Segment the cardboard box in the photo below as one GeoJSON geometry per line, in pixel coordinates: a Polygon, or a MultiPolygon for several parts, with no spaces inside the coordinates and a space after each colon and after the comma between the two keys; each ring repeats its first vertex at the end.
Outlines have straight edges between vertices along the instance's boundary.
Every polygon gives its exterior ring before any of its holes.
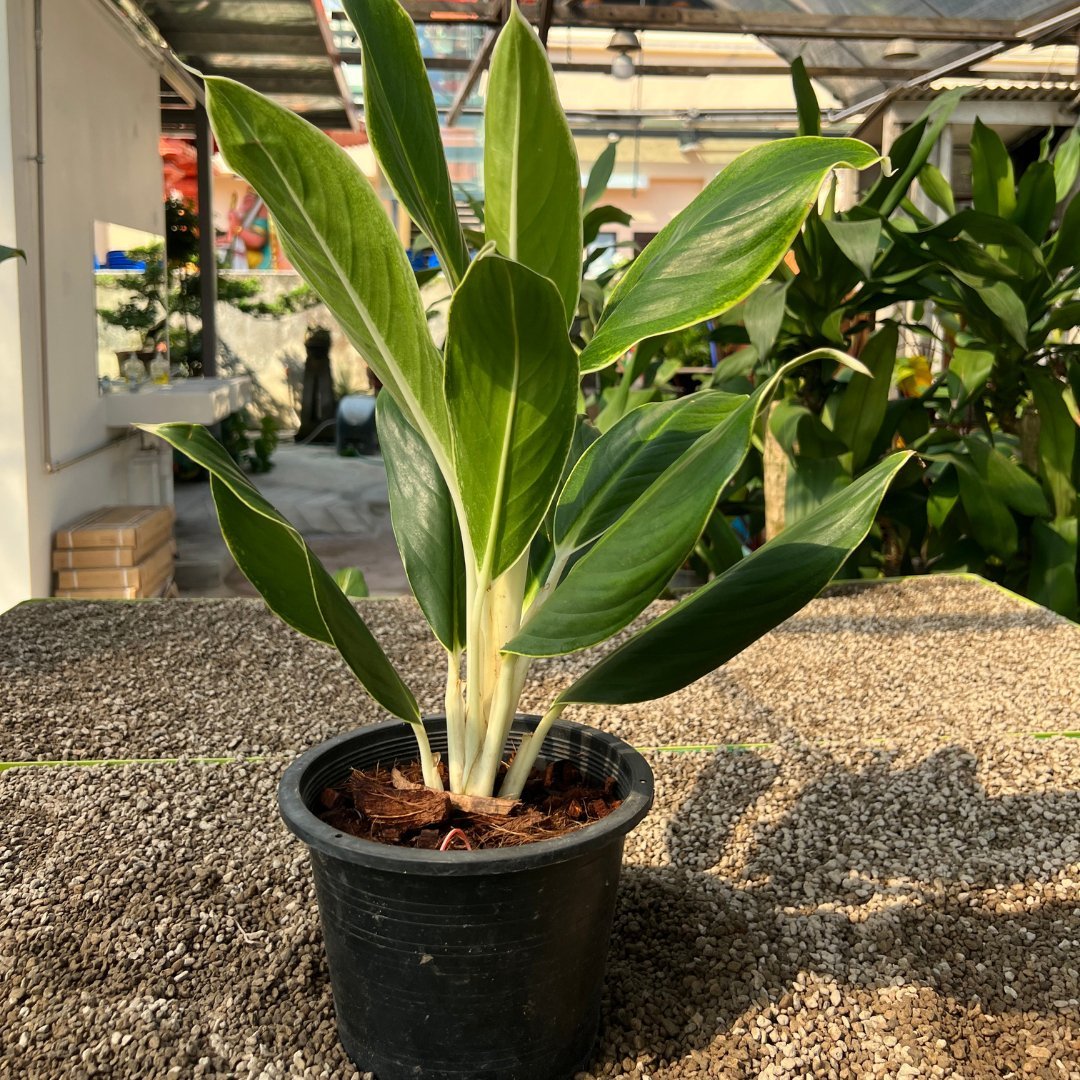
{"type": "Polygon", "coordinates": [[[150,552],[171,535],[174,512],[171,506],[128,507],[107,507],[93,512],[57,532],[54,546],[58,549],[107,548],[130,548],[150,552]]]}
{"type": "Polygon", "coordinates": [[[108,589],[118,587],[143,589],[135,595],[148,595],[146,590],[161,583],[166,578],[172,576],[174,552],[174,545],[170,539],[156,548],[150,555],[136,565],[129,567],[81,568],[59,570],[58,575],[58,590],[108,589]]]}
{"type": "MultiPolygon", "coordinates": [[[[52,553],[52,567],[53,571],[115,567],[133,567],[148,557],[155,548],[140,548],[110,547],[112,548],[91,548],[57,549],[52,553]]],[[[176,551],[175,540],[165,541],[171,546],[175,557],[176,551]]]]}

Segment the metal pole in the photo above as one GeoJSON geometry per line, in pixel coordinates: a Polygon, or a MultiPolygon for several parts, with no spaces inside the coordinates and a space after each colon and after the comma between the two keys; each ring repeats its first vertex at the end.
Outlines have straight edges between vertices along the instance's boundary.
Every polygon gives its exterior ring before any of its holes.
{"type": "Polygon", "coordinates": [[[196,141],[199,242],[200,302],[203,376],[212,377],[217,375],[217,332],[216,321],[217,275],[216,251],[213,218],[213,171],[212,166],[213,140],[207,113],[201,104],[194,108],[196,141]]]}

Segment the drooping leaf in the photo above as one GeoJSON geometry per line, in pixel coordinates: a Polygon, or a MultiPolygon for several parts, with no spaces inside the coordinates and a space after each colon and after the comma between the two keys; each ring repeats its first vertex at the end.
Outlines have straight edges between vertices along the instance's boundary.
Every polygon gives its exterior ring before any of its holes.
{"type": "Polygon", "coordinates": [[[389,395],[379,394],[375,407],[380,446],[386,470],[392,525],[402,561],[413,592],[436,638],[450,653],[465,647],[465,565],[460,532],[452,497],[432,453],[389,395]]]}
{"type": "Polygon", "coordinates": [[[791,62],[791,75],[798,116],[798,135],[803,136],[821,136],[821,120],[820,107],[811,81],[807,73],[803,59],[800,55],[791,62]]]}
{"type": "Polygon", "coordinates": [[[853,374],[844,391],[838,407],[833,429],[848,447],[852,455],[852,473],[858,472],[869,458],[874,440],[884,421],[900,333],[895,323],[889,322],[874,334],[863,349],[860,358],[870,370],[871,377],[853,374]]]}
{"type": "Polygon", "coordinates": [[[994,353],[985,349],[959,347],[954,350],[947,372],[947,383],[956,408],[964,408],[985,386],[993,367],[994,353]]]}
{"type": "Polygon", "coordinates": [[[955,214],[955,204],[953,192],[951,186],[939,169],[933,164],[928,162],[923,166],[918,175],[919,184],[927,198],[950,215],[955,214]]]}
{"type": "Polygon", "coordinates": [[[460,281],[468,264],[468,253],[461,230],[443,148],[433,94],[422,56],[414,23],[397,0],[344,0],[344,8],[361,40],[364,93],[364,125],[374,151],[391,187],[420,229],[430,239],[453,283],[460,281]]]}
{"type": "Polygon", "coordinates": [[[745,301],[742,308],[745,327],[751,343],[756,350],[759,358],[764,361],[768,359],[783,322],[788,286],[788,282],[770,280],[762,283],[745,301]]]}
{"type": "Polygon", "coordinates": [[[1005,218],[1011,218],[1016,208],[1016,194],[1013,167],[1007,150],[1000,136],[976,117],[971,136],[972,182],[974,207],[977,211],[1005,218]]]}
{"type": "Polygon", "coordinates": [[[1022,347],[1026,347],[1029,324],[1024,303],[1014,290],[1004,282],[998,281],[975,286],[975,291],[979,298],[1000,321],[1005,332],[1022,347]]]}
{"type": "Polygon", "coordinates": [[[729,165],[649,243],[612,292],[596,332],[581,356],[582,372],[604,368],[642,338],[693,325],[726,311],[752,292],[770,274],[788,250],[828,173],[836,167],[866,168],[878,159],[873,149],[858,140],[809,137],[779,140],[751,149],[729,165]]]}
{"type": "Polygon", "coordinates": [[[583,244],[587,246],[593,243],[604,225],[615,223],[625,226],[630,225],[632,218],[629,213],[617,207],[605,204],[591,209],[585,216],[583,223],[583,244]]]}
{"type": "Polygon", "coordinates": [[[319,293],[350,340],[412,422],[429,440],[446,445],[446,423],[442,395],[442,363],[429,335],[423,305],[409,261],[376,193],[348,155],[332,140],[292,112],[231,80],[208,76],[206,84],[209,111],[215,135],[230,166],[245,177],[264,200],[276,219],[287,254],[310,285],[319,293]]]}
{"type": "Polygon", "coordinates": [[[223,536],[236,562],[273,612],[304,635],[337,647],[366,690],[391,713],[412,723],[419,723],[419,712],[414,698],[354,608],[293,526],[261,495],[218,442],[200,425],[174,423],[138,426],[163,439],[211,473],[211,487],[223,536]]]}
{"type": "Polygon", "coordinates": [[[882,220],[876,216],[865,220],[847,219],[829,219],[822,222],[829,235],[846,258],[864,275],[869,278],[872,274],[874,261],[877,255],[882,229],[882,220]]]}
{"type": "Polygon", "coordinates": [[[1040,422],[1038,445],[1039,462],[1043,477],[1050,491],[1054,509],[1054,517],[1059,519],[1075,517],[1077,513],[1076,460],[1079,428],[1075,424],[1063,399],[1064,385],[1047,372],[1035,368],[1028,371],[1028,377],[1034,396],[1040,422]]]}
{"type": "Polygon", "coordinates": [[[1047,258],[1048,271],[1056,275],[1065,269],[1076,265],[1080,260],[1080,192],[1069,201],[1062,216],[1062,220],[1055,240],[1049,251],[1047,258]]]}
{"type": "Polygon", "coordinates": [[[1006,560],[1017,552],[1019,542],[1017,524],[1011,512],[973,462],[964,456],[954,455],[951,459],[956,467],[960,499],[969,522],[971,535],[985,550],[1006,560]]]}
{"type": "Polygon", "coordinates": [[[1075,127],[1058,147],[1054,154],[1053,165],[1055,185],[1055,201],[1059,203],[1069,195],[1073,188],[1080,170],[1080,132],[1075,127]]]}
{"type": "Polygon", "coordinates": [[[352,599],[364,598],[369,596],[369,590],[364,573],[359,567],[346,567],[335,571],[332,576],[334,582],[346,596],[352,599]]]}
{"type": "Polygon", "coordinates": [[[700,437],[719,426],[746,398],[713,391],[639,407],[627,415],[585,451],[560,492],[554,515],[554,538],[557,545],[570,550],[585,545],[603,533],[625,512],[659,475],[700,437]]]}
{"type": "Polygon", "coordinates": [[[554,75],[544,47],[515,4],[501,32],[492,57],[485,115],[484,166],[486,204],[485,235],[503,254],[554,281],[562,298],[567,326],[576,314],[581,272],[582,234],[580,173],[575,144],[559,102],[554,75]]]}
{"type": "Polygon", "coordinates": [[[911,455],[903,452],[886,458],[821,507],[659,617],[604,658],[558,697],[564,703],[628,703],[656,698],[674,692],[715,669],[804,606],[829,582],[869,531],[887,487],[911,455]]]}
{"type": "Polygon", "coordinates": [[[446,400],[451,425],[455,471],[477,566],[496,578],[518,560],[542,522],[555,494],[574,433],[578,383],[576,355],[566,333],[560,298],[552,283],[522,265],[493,254],[475,260],[450,304],[446,351],[446,400]]]}
{"type": "Polygon", "coordinates": [[[591,170],[583,194],[583,211],[587,212],[594,207],[606,190],[614,169],[617,153],[617,142],[611,141],[604,149],[598,157],[591,170]]]}

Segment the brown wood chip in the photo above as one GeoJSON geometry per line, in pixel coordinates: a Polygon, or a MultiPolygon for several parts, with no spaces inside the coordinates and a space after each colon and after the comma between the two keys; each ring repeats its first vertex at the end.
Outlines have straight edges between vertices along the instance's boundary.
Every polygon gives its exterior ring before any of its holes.
{"type": "Polygon", "coordinates": [[[449,793],[449,799],[452,806],[463,813],[497,816],[508,816],[516,811],[522,805],[519,800],[479,796],[455,793],[449,793]]]}

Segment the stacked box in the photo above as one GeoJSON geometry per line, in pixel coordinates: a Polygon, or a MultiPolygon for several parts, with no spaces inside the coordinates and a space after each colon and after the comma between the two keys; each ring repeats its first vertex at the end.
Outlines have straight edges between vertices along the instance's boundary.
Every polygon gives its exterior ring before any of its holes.
{"type": "Polygon", "coordinates": [[[57,580],[54,595],[62,597],[113,599],[130,599],[175,595],[173,577],[176,548],[173,536],[174,510],[169,506],[109,507],[92,512],[56,533],[52,564],[57,580]]]}

